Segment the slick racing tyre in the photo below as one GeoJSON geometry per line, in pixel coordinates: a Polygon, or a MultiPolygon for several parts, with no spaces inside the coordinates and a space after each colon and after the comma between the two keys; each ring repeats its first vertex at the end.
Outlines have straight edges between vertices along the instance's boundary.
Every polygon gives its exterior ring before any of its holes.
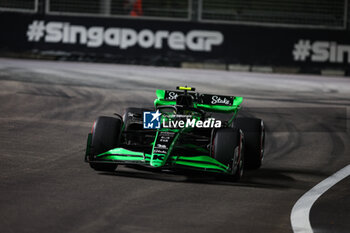
{"type": "Polygon", "coordinates": [[[98,171],[113,171],[117,168],[117,164],[109,163],[103,163],[97,162],[95,163],[93,162],[96,156],[109,150],[117,147],[119,140],[121,132],[122,124],[122,120],[117,118],[101,116],[102,117],[98,117],[94,124],[92,132],[91,147],[90,157],[89,159],[91,168],[92,168],[98,171]]]}
{"type": "Polygon", "coordinates": [[[215,131],[212,146],[212,156],[221,163],[230,167],[231,171],[231,176],[233,181],[237,181],[241,179],[243,175],[244,167],[243,139],[243,133],[238,129],[226,128],[222,128],[215,131]]]}
{"type": "Polygon", "coordinates": [[[246,168],[251,169],[257,169],[261,167],[264,156],[265,136],[264,122],[260,119],[252,118],[236,118],[236,127],[242,130],[244,134],[245,144],[245,164],[246,168]]]}

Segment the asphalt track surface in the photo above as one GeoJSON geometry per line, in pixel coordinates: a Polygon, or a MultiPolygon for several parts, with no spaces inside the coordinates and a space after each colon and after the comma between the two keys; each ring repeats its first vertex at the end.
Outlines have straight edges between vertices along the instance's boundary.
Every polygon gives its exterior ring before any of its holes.
{"type": "MultiPolygon", "coordinates": [[[[15,232],[134,232],[138,233],[173,232],[292,232],[290,221],[291,210],[298,198],[322,180],[350,163],[349,111],[345,108],[350,106],[350,79],[330,77],[279,75],[200,70],[194,70],[118,65],[0,59],[0,232],[15,232]],[[202,93],[232,94],[245,97],[243,105],[247,113],[263,118],[268,129],[264,165],[260,170],[247,172],[245,178],[239,183],[223,181],[213,176],[193,173],[159,173],[146,170],[137,170],[120,166],[115,173],[99,173],[92,170],[83,161],[86,139],[92,123],[97,116],[123,112],[124,108],[132,106],[138,107],[151,105],[155,97],[155,88],[171,89],[184,84],[195,86],[202,93]]],[[[350,232],[350,223],[349,177],[330,189],[312,206],[310,219],[314,232],[350,232]]]]}

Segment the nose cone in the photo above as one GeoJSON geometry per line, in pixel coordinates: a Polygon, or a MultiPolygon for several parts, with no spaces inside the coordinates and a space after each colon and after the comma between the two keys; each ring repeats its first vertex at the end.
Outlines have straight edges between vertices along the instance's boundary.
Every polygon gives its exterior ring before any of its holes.
{"type": "Polygon", "coordinates": [[[163,166],[166,160],[165,157],[165,155],[161,154],[153,154],[150,162],[150,165],[154,167],[159,167],[163,166]]]}
{"type": "Polygon", "coordinates": [[[163,161],[156,160],[152,160],[150,164],[152,165],[150,166],[157,167],[161,167],[163,165],[163,161]]]}

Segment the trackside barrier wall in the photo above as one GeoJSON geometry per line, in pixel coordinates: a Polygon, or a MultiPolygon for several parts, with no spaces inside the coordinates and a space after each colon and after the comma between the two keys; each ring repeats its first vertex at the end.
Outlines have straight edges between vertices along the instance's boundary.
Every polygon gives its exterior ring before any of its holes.
{"type": "Polygon", "coordinates": [[[34,14],[11,12],[0,12],[1,35],[0,40],[0,53],[24,53],[42,55],[49,55],[55,58],[77,59],[79,58],[93,60],[156,65],[180,66],[182,62],[208,62],[229,65],[236,64],[254,66],[289,67],[296,67],[302,72],[311,72],[323,69],[341,69],[349,72],[350,62],[350,30],[268,27],[245,25],[203,23],[199,22],[112,18],[65,16],[34,14]]]}

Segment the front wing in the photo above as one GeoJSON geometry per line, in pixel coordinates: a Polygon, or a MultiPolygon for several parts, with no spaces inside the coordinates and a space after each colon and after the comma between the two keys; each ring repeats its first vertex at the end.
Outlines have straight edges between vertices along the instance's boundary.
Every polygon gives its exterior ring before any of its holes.
{"type": "MultiPolygon", "coordinates": [[[[167,168],[182,168],[195,170],[199,170],[211,172],[224,173],[230,173],[230,168],[211,157],[206,155],[193,156],[183,155],[179,155],[177,156],[169,156],[167,163],[167,168]]],[[[87,162],[93,163],[106,162],[129,165],[136,164],[148,166],[151,166],[151,159],[152,155],[147,153],[132,151],[127,149],[121,148],[116,148],[103,153],[96,156],[96,160],[87,162]]]]}

